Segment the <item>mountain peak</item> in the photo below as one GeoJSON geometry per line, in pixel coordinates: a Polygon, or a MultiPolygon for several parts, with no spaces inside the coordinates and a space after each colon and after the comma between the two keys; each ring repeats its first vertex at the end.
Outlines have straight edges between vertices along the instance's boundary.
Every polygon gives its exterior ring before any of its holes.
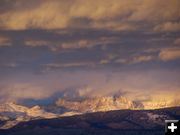
{"type": "Polygon", "coordinates": [[[133,101],[127,98],[120,95],[118,96],[111,96],[97,97],[89,98],[79,101],[74,101],[60,98],[56,103],[57,106],[65,108],[68,110],[75,111],[82,113],[90,112],[105,111],[115,110],[130,109],[155,109],[169,107],[180,106],[180,100],[173,100],[175,99],[164,101],[156,101],[154,100],[146,102],[138,101],[133,101]]]}
{"type": "Polygon", "coordinates": [[[125,97],[119,96],[120,97],[107,96],[105,97],[99,97],[89,98],[82,101],[71,101],[64,99],[59,99],[56,103],[57,106],[66,108],[70,110],[78,111],[82,113],[89,112],[106,111],[112,110],[127,109],[134,109],[135,106],[133,102],[129,100],[125,97]]]}

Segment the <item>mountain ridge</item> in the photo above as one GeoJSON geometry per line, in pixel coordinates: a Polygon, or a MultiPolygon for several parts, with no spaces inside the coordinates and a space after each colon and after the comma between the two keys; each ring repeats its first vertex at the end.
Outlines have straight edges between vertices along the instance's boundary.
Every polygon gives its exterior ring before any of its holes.
{"type": "Polygon", "coordinates": [[[104,112],[100,112],[90,113],[79,115],[74,116],[64,117],[50,119],[32,120],[34,121],[23,122],[18,124],[12,128],[7,130],[0,130],[0,133],[3,133],[5,135],[24,135],[24,134],[28,135],[32,134],[41,135],[45,135],[50,134],[57,135],[61,134],[66,135],[94,135],[98,134],[103,135],[144,135],[144,134],[149,135],[164,135],[164,121],[167,119],[180,119],[180,107],[174,107],[172,108],[168,108],[152,110],[119,110],[104,112]]]}
{"type": "MultiPolygon", "coordinates": [[[[5,103],[0,105],[0,119],[1,123],[0,125],[0,129],[7,129],[12,127],[23,121],[29,121],[39,119],[47,119],[63,117],[77,115],[86,114],[84,113],[100,112],[104,112],[116,110],[123,110],[127,109],[134,110],[147,110],[151,109],[164,108],[176,106],[180,106],[180,104],[179,100],[166,101],[160,102],[149,102],[145,103],[134,101],[129,100],[125,97],[119,96],[113,97],[115,96],[108,96],[104,97],[99,97],[89,98],[81,100],[70,100],[63,98],[59,98],[54,105],[43,106],[37,105],[30,107],[25,106],[17,104],[13,102],[11,102],[5,103]]],[[[153,117],[155,118],[157,116],[152,116],[153,117]]],[[[150,113],[149,116],[150,116],[152,115],[150,113]]]]}

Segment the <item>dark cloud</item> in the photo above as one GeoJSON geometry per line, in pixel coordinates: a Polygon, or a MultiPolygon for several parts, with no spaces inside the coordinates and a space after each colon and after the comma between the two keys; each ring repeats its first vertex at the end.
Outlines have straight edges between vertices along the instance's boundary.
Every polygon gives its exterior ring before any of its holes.
{"type": "Polygon", "coordinates": [[[30,30],[1,30],[0,33],[1,37],[7,37],[2,39],[2,45],[0,49],[1,55],[0,59],[1,65],[12,65],[12,63],[20,66],[19,68],[23,67],[29,69],[37,70],[45,68],[57,69],[58,68],[63,69],[61,68],[85,67],[92,68],[99,67],[116,66],[117,68],[122,65],[136,64],[141,63],[148,63],[152,61],[163,60],[161,56],[164,49],[165,50],[176,50],[176,55],[173,60],[179,59],[177,50],[178,46],[173,49],[173,45],[175,41],[178,37],[178,33],[173,33],[167,35],[163,33],[147,33],[139,31],[140,32],[122,32],[106,30],[86,29],[71,29],[50,30],[42,30],[38,29],[30,30]]]}

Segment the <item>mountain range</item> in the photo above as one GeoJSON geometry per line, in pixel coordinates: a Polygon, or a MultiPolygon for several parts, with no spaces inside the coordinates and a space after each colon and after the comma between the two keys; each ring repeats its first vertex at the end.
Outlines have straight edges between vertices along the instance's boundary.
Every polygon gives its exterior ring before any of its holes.
{"type": "Polygon", "coordinates": [[[132,101],[126,98],[127,97],[117,96],[107,96],[105,97],[98,97],[88,98],[81,100],[71,100],[63,98],[59,98],[54,104],[44,105],[37,105],[29,107],[30,106],[21,105],[11,102],[0,104],[0,129],[7,129],[12,127],[16,125],[21,122],[34,120],[39,119],[47,119],[63,117],[83,114],[95,112],[103,112],[117,110],[123,110],[127,109],[134,110],[142,110],[155,109],[171,107],[180,106],[180,101],[178,100],[151,102],[145,102],[145,103],[137,101],[132,101]]]}
{"type": "Polygon", "coordinates": [[[122,110],[117,110],[104,112],[100,112],[88,113],[79,115],[62,117],[57,118],[45,119],[39,119],[22,122],[9,129],[4,130],[0,129],[0,134],[5,135],[164,135],[165,120],[170,119],[180,119],[180,107],[173,107],[175,108],[170,108],[150,110],[128,110],[130,109],[122,110]]]}

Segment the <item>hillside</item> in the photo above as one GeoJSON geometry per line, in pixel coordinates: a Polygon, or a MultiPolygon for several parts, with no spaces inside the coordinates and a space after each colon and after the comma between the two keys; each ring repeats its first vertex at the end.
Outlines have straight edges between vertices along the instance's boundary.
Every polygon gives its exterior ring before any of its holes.
{"type": "Polygon", "coordinates": [[[48,134],[55,135],[94,135],[98,134],[107,135],[137,135],[135,134],[142,135],[164,135],[164,120],[169,119],[180,119],[180,107],[175,108],[169,108],[154,110],[122,110],[103,112],[99,112],[86,114],[67,117],[48,119],[34,120],[20,123],[14,127],[8,130],[1,130],[0,132],[4,135],[50,135],[48,134]]]}

